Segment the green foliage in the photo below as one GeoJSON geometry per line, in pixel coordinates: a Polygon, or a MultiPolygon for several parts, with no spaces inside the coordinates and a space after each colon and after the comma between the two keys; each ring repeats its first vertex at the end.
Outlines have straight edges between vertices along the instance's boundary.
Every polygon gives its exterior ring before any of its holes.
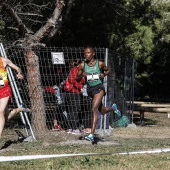
{"type": "Polygon", "coordinates": [[[3,20],[0,20],[0,35],[4,34],[3,33],[4,28],[5,24],[3,20]]]}
{"type": "Polygon", "coordinates": [[[139,24],[136,28],[137,31],[135,33],[128,35],[130,36],[125,37],[125,44],[130,48],[131,54],[136,60],[142,58],[144,59],[145,64],[149,64],[150,62],[150,58],[149,54],[151,53],[154,46],[153,43],[153,34],[152,29],[146,26],[139,26],[139,24]]]}
{"type": "Polygon", "coordinates": [[[124,11],[120,11],[118,12],[124,16],[121,23],[122,24],[118,29],[120,33],[116,34],[114,28],[112,34],[110,38],[110,48],[113,48],[117,55],[123,58],[127,57],[131,57],[135,58],[136,62],[136,81],[136,88],[140,88],[140,93],[135,95],[144,95],[149,94],[153,96],[153,97],[165,95],[170,95],[168,88],[170,84],[170,82],[164,77],[168,77],[169,73],[169,67],[166,61],[167,61],[169,53],[168,45],[170,41],[169,31],[170,20],[169,9],[170,3],[162,3],[162,1],[158,1],[155,3],[151,1],[142,1],[127,0],[124,6],[124,11]]]}
{"type": "MultiPolygon", "coordinates": [[[[116,1],[106,0],[101,1],[95,0],[76,0],[67,20],[63,20],[63,24],[59,33],[54,36],[51,42],[46,45],[53,46],[85,46],[89,45],[97,47],[107,47],[111,50],[113,50],[116,57],[121,59],[122,61],[128,58],[135,58],[136,64],[136,68],[135,73],[137,74],[136,85],[141,84],[140,88],[141,94],[137,95],[145,95],[145,93],[153,95],[155,93],[153,89],[162,89],[163,83],[165,87],[167,83],[163,77],[168,77],[169,66],[168,68],[169,60],[168,59],[169,53],[169,49],[170,37],[169,33],[170,17],[169,13],[170,11],[170,2],[166,1],[137,0],[114,0],[116,1]],[[161,75],[161,77],[157,79],[157,74],[161,75]],[[144,72],[146,76],[142,77],[144,72]],[[162,70],[160,74],[158,70],[162,70]],[[162,84],[161,88],[158,84],[162,84]],[[162,61],[162,57],[165,62],[162,61]],[[159,59],[161,55],[161,59],[159,59]]],[[[18,4],[22,5],[20,9],[29,10],[29,12],[36,12],[36,6],[37,5],[48,4],[42,7],[40,13],[44,16],[35,18],[40,21],[36,23],[23,15],[24,22],[26,26],[30,26],[35,33],[39,27],[40,28],[50,16],[53,10],[55,5],[54,1],[46,1],[48,0],[41,1],[39,0],[33,1],[36,5],[31,8],[26,5],[27,1],[14,1],[7,1],[14,6],[18,4]]],[[[1,18],[3,18],[2,23],[5,23],[5,27],[0,25],[1,34],[6,35],[6,40],[16,40],[24,35],[18,35],[15,30],[11,31],[4,29],[9,26],[14,27],[15,25],[13,21],[10,17],[3,13],[1,18]]],[[[170,83],[168,81],[167,90],[170,83]]]]}

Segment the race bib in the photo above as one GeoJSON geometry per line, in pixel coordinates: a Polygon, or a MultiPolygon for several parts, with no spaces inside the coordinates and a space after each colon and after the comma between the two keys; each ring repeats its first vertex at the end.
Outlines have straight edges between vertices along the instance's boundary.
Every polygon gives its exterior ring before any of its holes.
{"type": "Polygon", "coordinates": [[[99,74],[98,73],[94,73],[92,74],[87,74],[87,80],[88,82],[92,81],[96,81],[99,80],[99,74]]]}
{"type": "Polygon", "coordinates": [[[4,82],[2,78],[0,78],[0,87],[4,86],[4,82]]]}

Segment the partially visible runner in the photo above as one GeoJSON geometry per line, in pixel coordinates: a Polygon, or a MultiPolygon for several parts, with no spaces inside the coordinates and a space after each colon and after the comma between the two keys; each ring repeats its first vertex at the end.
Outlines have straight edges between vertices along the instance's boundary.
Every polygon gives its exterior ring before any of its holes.
{"type": "Polygon", "coordinates": [[[8,110],[8,102],[10,99],[12,95],[7,76],[7,71],[6,67],[8,66],[13,69],[17,72],[17,78],[19,79],[23,79],[23,74],[22,76],[21,71],[19,67],[12,63],[12,61],[6,58],[0,57],[0,137],[1,139],[3,129],[5,124],[5,121],[7,121],[14,117],[17,113],[24,111],[25,112],[30,112],[30,109],[24,108],[19,108],[13,109],[10,113],[8,110]]]}
{"type": "Polygon", "coordinates": [[[105,107],[102,103],[102,99],[105,94],[105,89],[102,83],[102,79],[109,74],[110,71],[104,62],[94,58],[95,54],[94,48],[92,47],[86,47],[84,51],[84,55],[85,59],[79,66],[78,72],[76,78],[77,81],[79,81],[84,77],[86,78],[87,88],[87,92],[88,96],[92,98],[92,126],[91,133],[87,136],[84,138],[90,141],[94,141],[94,135],[96,126],[98,119],[98,109],[102,115],[106,114],[107,112],[114,111],[115,115],[116,113],[119,118],[121,115],[120,111],[117,109],[117,105],[115,103],[111,106],[113,107],[105,107]]]}

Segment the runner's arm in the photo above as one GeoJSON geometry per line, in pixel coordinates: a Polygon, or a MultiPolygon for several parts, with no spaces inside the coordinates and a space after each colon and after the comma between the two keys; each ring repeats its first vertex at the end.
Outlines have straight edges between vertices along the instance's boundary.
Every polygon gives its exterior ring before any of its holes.
{"type": "Polygon", "coordinates": [[[23,75],[21,73],[21,69],[10,60],[6,58],[3,58],[3,62],[5,63],[5,66],[8,66],[15,70],[17,73],[17,78],[19,79],[23,79],[23,75]]]}

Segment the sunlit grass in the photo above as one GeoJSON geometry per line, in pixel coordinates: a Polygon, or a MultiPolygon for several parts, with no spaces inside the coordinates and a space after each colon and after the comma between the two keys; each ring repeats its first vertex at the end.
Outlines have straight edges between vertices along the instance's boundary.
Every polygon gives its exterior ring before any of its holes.
{"type": "MultiPolygon", "coordinates": [[[[53,137],[47,136],[44,138],[35,142],[14,143],[6,148],[0,150],[0,155],[3,156],[11,155],[16,156],[24,155],[55,154],[61,154],[84,153],[112,153],[127,152],[143,150],[148,150],[162,148],[170,148],[170,130],[169,132],[170,121],[165,114],[151,114],[147,113],[145,118],[146,124],[142,127],[138,126],[135,128],[124,128],[114,129],[112,136],[107,137],[107,140],[111,142],[110,144],[102,145],[100,143],[92,145],[89,141],[85,144],[82,142],[76,143],[79,139],[75,136],[63,136],[68,141],[76,141],[66,145],[67,144],[61,144],[57,138],[61,136],[61,134],[57,136],[53,137]],[[119,144],[114,145],[115,142],[119,144]]],[[[66,157],[62,158],[41,159],[35,160],[16,161],[10,162],[0,162],[0,170],[19,169],[30,170],[37,170],[41,169],[46,170],[84,170],[88,169],[107,170],[121,170],[152,169],[150,170],[165,169],[170,169],[170,152],[166,153],[141,154],[131,155],[109,155],[87,156],[66,157]]],[[[2,145],[8,140],[16,140],[16,135],[11,131],[4,132],[4,135],[0,142],[0,145],[2,145]]]]}

